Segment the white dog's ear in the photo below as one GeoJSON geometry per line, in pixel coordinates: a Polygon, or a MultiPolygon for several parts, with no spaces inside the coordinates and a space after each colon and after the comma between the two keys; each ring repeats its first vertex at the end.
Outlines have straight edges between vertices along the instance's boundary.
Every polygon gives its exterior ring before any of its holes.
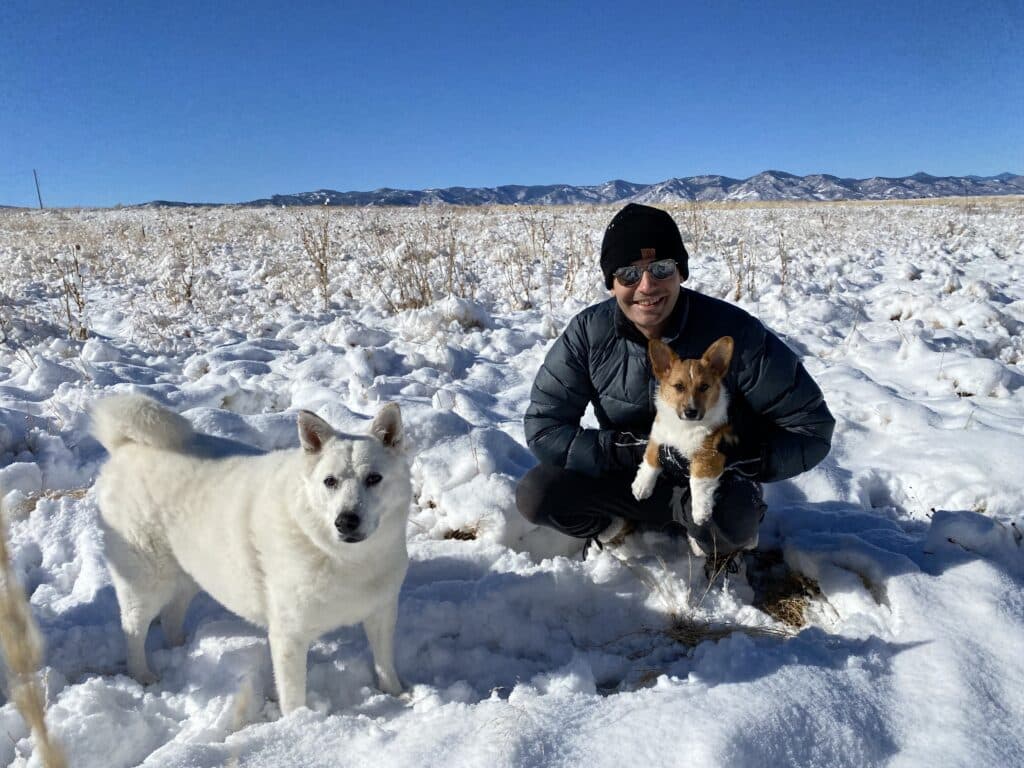
{"type": "Polygon", "coordinates": [[[300,441],[303,448],[307,453],[318,453],[329,438],[335,434],[333,429],[329,424],[314,413],[307,410],[300,410],[298,418],[298,429],[300,441]]]}
{"type": "Polygon", "coordinates": [[[403,436],[402,421],[399,406],[394,403],[388,403],[382,407],[373,421],[370,432],[386,446],[396,448],[401,446],[403,436]]]}

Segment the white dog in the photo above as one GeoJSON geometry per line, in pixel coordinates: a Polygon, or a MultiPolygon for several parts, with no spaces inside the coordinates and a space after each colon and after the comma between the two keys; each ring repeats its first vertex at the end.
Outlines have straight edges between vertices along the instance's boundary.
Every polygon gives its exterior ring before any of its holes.
{"type": "Polygon", "coordinates": [[[98,498],[106,533],[106,555],[121,611],[130,674],[144,682],[154,681],[145,657],[145,637],[151,621],[159,615],[167,640],[181,643],[183,619],[189,603],[200,587],[240,617],[268,628],[273,670],[283,714],[305,705],[307,650],[314,639],[340,626],[363,622],[381,690],[396,696],[402,688],[394,666],[393,640],[399,591],[407,569],[406,524],[411,498],[410,472],[402,450],[402,425],[398,405],[386,404],[374,419],[369,436],[342,435],[313,413],[302,410],[297,418],[301,448],[257,455],[211,456],[185,418],[140,395],[103,399],[92,409],[93,433],[111,455],[98,479],[98,498]]]}

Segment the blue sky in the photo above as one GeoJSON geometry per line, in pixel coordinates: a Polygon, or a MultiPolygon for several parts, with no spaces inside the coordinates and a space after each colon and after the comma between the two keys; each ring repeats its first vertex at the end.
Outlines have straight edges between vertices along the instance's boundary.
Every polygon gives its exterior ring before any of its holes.
{"type": "Polygon", "coordinates": [[[1024,4],[1018,0],[905,2],[558,3],[554,2],[376,3],[193,2],[65,2],[5,0],[0,4],[0,205],[36,205],[31,169],[38,169],[47,206],[129,204],[162,199],[227,203],[322,188],[345,190],[564,183],[593,184],[616,178],[645,183],[708,172],[744,178],[767,169],[850,176],[1024,172],[1024,4]]]}

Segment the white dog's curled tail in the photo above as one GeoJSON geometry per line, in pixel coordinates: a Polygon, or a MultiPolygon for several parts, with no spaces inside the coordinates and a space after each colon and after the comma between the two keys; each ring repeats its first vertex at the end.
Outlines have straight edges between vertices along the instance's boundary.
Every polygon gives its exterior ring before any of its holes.
{"type": "Polygon", "coordinates": [[[109,453],[126,444],[134,444],[173,450],[180,449],[195,435],[191,424],[183,417],[145,396],[134,394],[113,396],[96,402],[90,409],[92,434],[109,453]]]}

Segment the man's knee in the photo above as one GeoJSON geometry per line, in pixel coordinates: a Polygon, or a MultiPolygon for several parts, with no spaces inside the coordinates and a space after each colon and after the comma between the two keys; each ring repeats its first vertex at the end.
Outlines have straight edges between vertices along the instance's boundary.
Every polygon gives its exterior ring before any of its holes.
{"type": "Polygon", "coordinates": [[[720,483],[715,495],[715,506],[721,506],[741,510],[744,516],[754,515],[759,522],[763,516],[765,508],[761,483],[727,474],[720,483]]]}
{"type": "Polygon", "coordinates": [[[602,530],[610,523],[610,513],[602,505],[607,506],[607,501],[599,491],[595,491],[595,481],[578,473],[551,465],[538,465],[529,471],[520,482],[516,491],[516,501],[519,512],[528,520],[535,524],[552,528],[568,535],[580,538],[589,538],[602,530]]]}
{"type": "Polygon", "coordinates": [[[531,522],[540,525],[545,524],[549,518],[547,510],[550,506],[554,489],[563,470],[549,465],[539,464],[528,471],[520,481],[516,489],[516,503],[519,513],[531,522]]]}
{"type": "Polygon", "coordinates": [[[716,527],[733,548],[744,549],[756,545],[759,525],[764,516],[766,508],[760,483],[741,478],[731,478],[726,478],[718,488],[713,516],[716,527]]]}

